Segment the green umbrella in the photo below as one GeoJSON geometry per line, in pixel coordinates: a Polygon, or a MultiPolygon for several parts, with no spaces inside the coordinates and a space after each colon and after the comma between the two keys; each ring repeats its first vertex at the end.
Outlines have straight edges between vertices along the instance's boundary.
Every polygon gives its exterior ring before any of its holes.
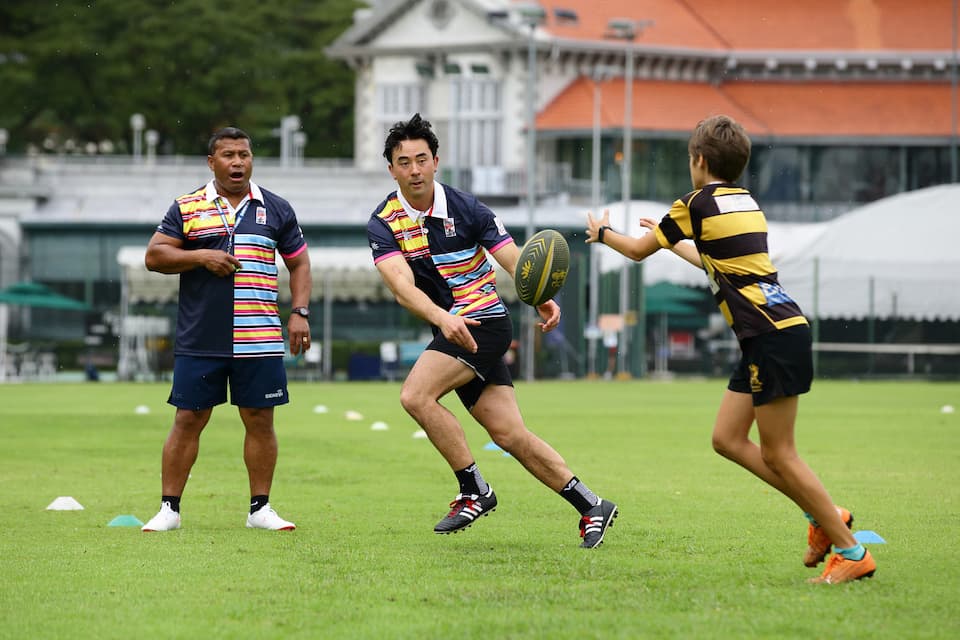
{"type": "Polygon", "coordinates": [[[20,282],[0,291],[0,304],[48,308],[54,309],[84,311],[90,309],[86,303],[62,295],[39,283],[33,282],[20,282]]]}
{"type": "Polygon", "coordinates": [[[645,306],[646,314],[692,315],[703,315],[697,308],[683,302],[674,300],[659,298],[648,299],[645,306]]]}
{"type": "Polygon", "coordinates": [[[54,309],[76,311],[85,311],[90,309],[86,303],[62,295],[41,284],[33,282],[20,282],[0,291],[0,382],[5,381],[7,365],[6,361],[7,341],[7,305],[14,306],[23,306],[54,309]]]}
{"type": "Polygon", "coordinates": [[[646,286],[644,292],[648,302],[657,302],[665,300],[673,302],[700,302],[706,299],[705,291],[700,289],[694,289],[664,281],[652,285],[646,286]]]}

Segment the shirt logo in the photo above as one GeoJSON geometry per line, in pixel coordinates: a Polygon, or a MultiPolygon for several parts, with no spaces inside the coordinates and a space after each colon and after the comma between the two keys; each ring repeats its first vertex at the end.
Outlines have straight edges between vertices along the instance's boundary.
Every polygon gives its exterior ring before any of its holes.
{"type": "Polygon", "coordinates": [[[778,304],[794,302],[793,301],[780,285],[776,284],[761,282],[759,286],[766,299],[767,306],[773,306],[778,304]]]}
{"type": "Polygon", "coordinates": [[[497,229],[500,235],[508,235],[504,225],[498,217],[494,217],[494,221],[497,229]]]}
{"type": "Polygon", "coordinates": [[[758,366],[754,364],[748,365],[750,373],[750,384],[752,393],[759,393],[763,391],[762,383],[759,378],[759,370],[758,366]]]}
{"type": "Polygon", "coordinates": [[[256,207],[256,223],[260,225],[266,225],[266,209],[263,207],[256,207]]]}
{"type": "Polygon", "coordinates": [[[445,236],[449,238],[450,237],[456,237],[455,221],[451,218],[445,218],[443,221],[445,236]]]}

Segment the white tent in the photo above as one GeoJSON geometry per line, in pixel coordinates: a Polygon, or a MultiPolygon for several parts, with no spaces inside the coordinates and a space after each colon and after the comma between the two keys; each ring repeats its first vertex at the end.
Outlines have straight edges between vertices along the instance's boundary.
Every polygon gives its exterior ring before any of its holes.
{"type": "MultiPolygon", "coordinates": [[[[821,223],[798,223],[768,222],[768,242],[771,259],[779,272],[779,279],[790,295],[797,300],[808,316],[826,318],[897,318],[958,320],[960,315],[960,185],[946,185],[899,194],[861,207],[830,221],[821,223]]],[[[644,281],[648,284],[664,281],[687,286],[707,286],[705,275],[668,251],[660,251],[644,261],[644,281]]],[[[609,205],[611,225],[636,236],[646,232],[637,222],[642,216],[659,221],[669,208],[668,204],[634,200],[629,211],[629,221],[625,221],[621,202],[609,205]]],[[[625,259],[609,248],[601,248],[601,270],[607,272],[619,269],[625,259]]]]}
{"type": "Polygon", "coordinates": [[[775,262],[783,286],[810,316],[845,318],[894,318],[960,320],[960,210],[960,185],[944,185],[895,195],[851,211],[827,223],[822,233],[775,262]]]}
{"type": "MultiPolygon", "coordinates": [[[[369,249],[365,247],[352,248],[331,247],[309,250],[313,279],[313,299],[323,299],[328,291],[334,300],[362,300],[373,301],[393,298],[374,267],[369,249]]],[[[129,303],[168,302],[176,299],[179,286],[179,277],[147,271],[144,264],[145,246],[127,246],[120,249],[117,258],[122,270],[129,303]]],[[[278,260],[279,272],[279,294],[281,301],[289,301],[288,275],[282,260],[278,260]]]]}
{"type": "MultiPolygon", "coordinates": [[[[358,300],[373,301],[393,298],[373,264],[370,251],[367,247],[350,248],[331,247],[309,250],[313,283],[312,300],[322,300],[325,308],[324,319],[321,361],[325,375],[330,376],[332,323],[331,314],[333,300],[358,300]]],[[[180,277],[147,271],[144,263],[145,246],[127,246],[120,249],[117,259],[122,271],[120,349],[118,372],[123,379],[133,379],[142,374],[149,374],[142,347],[147,330],[162,330],[165,336],[169,332],[158,325],[144,322],[145,318],[133,315],[131,308],[134,304],[146,302],[166,303],[177,299],[180,277]]],[[[279,272],[278,294],[282,303],[290,300],[290,292],[288,284],[289,275],[282,260],[278,260],[279,272]]]]}
{"type": "MultiPolygon", "coordinates": [[[[769,221],[768,226],[768,246],[772,262],[777,264],[802,250],[807,245],[819,238],[826,230],[828,223],[790,223],[769,221]]],[[[663,281],[691,287],[707,287],[708,283],[705,274],[669,251],[661,250],[644,260],[644,281],[648,286],[663,281]]],[[[611,226],[618,231],[623,230],[630,235],[639,236],[648,231],[639,224],[639,218],[649,218],[659,222],[670,209],[670,204],[647,201],[632,201],[629,213],[630,221],[624,221],[624,208],[622,203],[613,203],[606,207],[610,213],[611,226]]],[[[627,259],[611,249],[601,246],[601,272],[617,271],[627,259]]]]}
{"type": "MultiPolygon", "coordinates": [[[[149,372],[142,346],[150,335],[167,335],[170,331],[160,323],[133,315],[131,307],[139,303],[166,303],[177,300],[180,277],[147,271],[144,263],[145,246],[127,246],[120,249],[117,259],[122,271],[120,349],[118,370],[124,379],[132,379],[149,372]]],[[[393,300],[393,296],[374,266],[370,249],[366,247],[323,247],[309,249],[312,278],[312,301],[322,301],[324,306],[322,334],[322,363],[325,375],[330,376],[332,323],[332,301],[354,300],[367,301],[393,300]]],[[[497,265],[498,292],[508,301],[517,300],[512,278],[497,265]]],[[[278,260],[279,271],[278,294],[281,302],[289,301],[288,273],[282,260],[278,260]]]]}

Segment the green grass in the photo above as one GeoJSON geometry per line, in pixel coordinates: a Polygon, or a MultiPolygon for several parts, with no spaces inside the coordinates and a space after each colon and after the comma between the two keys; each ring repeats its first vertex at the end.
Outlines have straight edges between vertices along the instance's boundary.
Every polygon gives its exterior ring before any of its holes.
{"type": "Polygon", "coordinates": [[[806,521],[790,502],[710,450],[710,427],[725,383],[717,380],[672,382],[543,382],[517,385],[527,423],[564,455],[571,467],[594,491],[619,503],[622,515],[599,550],[578,549],[577,517],[572,508],[528,475],[514,459],[482,448],[490,439],[476,424],[464,422],[483,474],[497,490],[501,508],[462,535],[440,537],[430,531],[457,489],[452,475],[428,441],[411,438],[416,427],[398,406],[398,384],[292,384],[293,403],[277,410],[281,454],[271,500],[283,516],[299,524],[293,534],[246,530],[247,480],[241,457],[242,428],[233,407],[219,407],[206,431],[182,504],[185,527],[177,532],[147,535],[134,528],[105,526],[115,515],[132,514],[145,522],[159,507],[161,445],[172,419],[165,385],[0,385],[0,486],[4,487],[0,523],[0,638],[758,638],[950,638],[960,636],[958,528],[960,518],[960,414],[942,414],[942,405],[960,406],[960,384],[818,382],[801,403],[798,448],[837,500],[856,513],[855,529],[874,529],[889,543],[870,547],[880,567],[874,579],[831,587],[804,583],[814,572],[801,566],[806,521]],[[45,511],[56,496],[74,496],[84,511],[45,511]],[[363,421],[346,421],[345,410],[362,412],[363,421]],[[377,419],[390,424],[387,432],[369,430],[377,419]],[[151,407],[148,416],[133,413],[140,404],[151,407]],[[330,413],[313,413],[321,403],[330,413]]]}

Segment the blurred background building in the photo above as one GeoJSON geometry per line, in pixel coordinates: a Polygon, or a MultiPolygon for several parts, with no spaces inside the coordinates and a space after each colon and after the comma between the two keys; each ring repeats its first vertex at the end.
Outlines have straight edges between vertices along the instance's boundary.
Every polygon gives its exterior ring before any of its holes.
{"type": "MultiPolygon", "coordinates": [[[[771,223],[771,248],[781,247],[783,260],[809,255],[829,224],[850,211],[894,195],[957,182],[957,11],[955,2],[719,0],[697,4],[674,0],[550,0],[537,3],[502,0],[383,0],[359,5],[350,23],[325,41],[300,46],[353,75],[353,151],[348,157],[308,152],[330,124],[307,112],[277,113],[267,137],[275,154],[258,151],[253,180],[292,201],[315,256],[315,322],[322,323],[325,342],[317,377],[384,377],[384,341],[414,349],[424,331],[378,284],[366,247],[365,223],[375,204],[393,188],[381,151],[388,126],[419,111],[439,133],[442,181],[474,192],[494,207],[519,242],[536,229],[553,227],[567,234],[575,261],[562,296],[564,326],[558,334],[534,339],[519,324],[531,312],[515,307],[521,351],[538,376],[643,375],[650,371],[722,372],[729,334],[708,320],[712,304],[695,270],[680,273],[667,255],[640,268],[583,246],[584,211],[608,205],[623,229],[637,232],[636,217],[660,217],[672,200],[689,190],[686,143],[691,128],[705,116],[725,112],[745,125],[755,145],[743,183],[757,195],[771,223]],[[663,280],[683,290],[653,295],[647,289],[663,280]]],[[[142,273],[142,250],[172,199],[210,179],[201,147],[176,150],[148,105],[127,116],[125,140],[24,145],[11,127],[0,138],[0,289],[22,281],[39,282],[86,305],[89,311],[10,305],[6,323],[13,350],[55,352],[60,368],[80,369],[91,362],[129,378],[153,377],[169,370],[176,278],[142,273]]],[[[820,341],[842,343],[955,344],[960,313],[951,305],[914,309],[905,303],[919,279],[888,286],[867,274],[853,285],[859,308],[819,313],[819,274],[799,297],[808,315],[817,316],[820,341]]],[[[831,371],[960,373],[953,353],[869,353],[828,358],[831,371]]],[[[904,243],[920,246],[933,234],[940,223],[904,207],[901,228],[884,230],[904,243]]],[[[948,256],[934,283],[947,303],[960,298],[959,269],[948,256]]],[[[18,60],[6,51],[0,71],[18,60]]],[[[848,269],[819,263],[799,269],[848,269]]]]}

